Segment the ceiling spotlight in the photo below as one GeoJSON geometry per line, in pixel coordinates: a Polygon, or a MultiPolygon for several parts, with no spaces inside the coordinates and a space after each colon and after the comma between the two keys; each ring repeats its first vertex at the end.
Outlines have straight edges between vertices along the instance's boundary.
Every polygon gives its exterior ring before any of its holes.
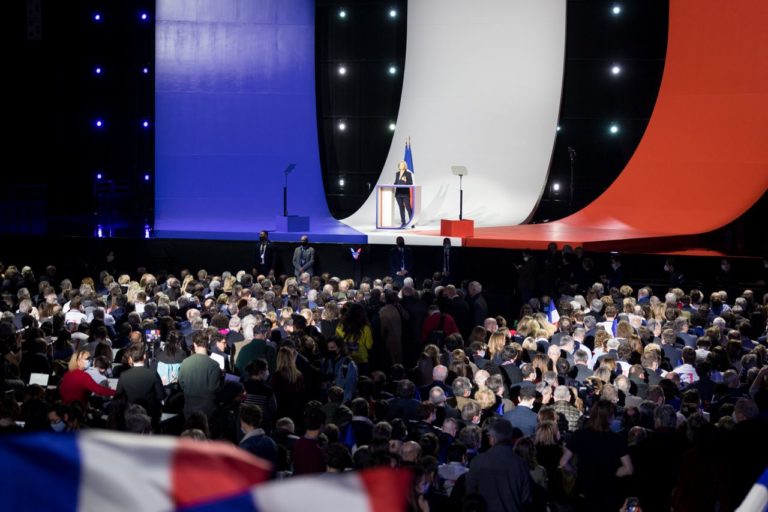
{"type": "Polygon", "coordinates": [[[612,7],[612,11],[613,15],[617,15],[621,14],[622,10],[621,6],[617,4],[612,7]]]}
{"type": "Polygon", "coordinates": [[[148,67],[144,67],[142,70],[143,74],[147,74],[149,73],[149,69],[148,67]]]}
{"type": "Polygon", "coordinates": [[[391,9],[389,12],[390,19],[391,18],[395,18],[397,15],[397,11],[395,9],[391,9]]]}
{"type": "Polygon", "coordinates": [[[621,73],[622,69],[619,65],[613,65],[611,68],[611,73],[614,75],[618,75],[621,73]]]}
{"type": "Polygon", "coordinates": [[[561,187],[559,182],[554,182],[552,186],[552,190],[555,192],[559,192],[561,188],[561,187]]]}
{"type": "Polygon", "coordinates": [[[148,128],[149,127],[149,123],[148,121],[144,121],[143,120],[142,125],[144,128],[148,128]]]}
{"type": "Polygon", "coordinates": [[[609,129],[610,133],[612,134],[616,134],[619,132],[619,128],[618,125],[614,124],[612,124],[609,129]]]}
{"type": "Polygon", "coordinates": [[[102,120],[96,120],[95,123],[96,127],[100,128],[104,125],[103,124],[102,120]]]}
{"type": "Polygon", "coordinates": [[[394,131],[396,127],[395,123],[390,123],[389,125],[389,129],[390,131],[394,131]]]}
{"type": "Polygon", "coordinates": [[[396,74],[397,70],[398,69],[394,66],[390,66],[388,70],[390,72],[388,73],[392,75],[396,74]]]}
{"type": "Polygon", "coordinates": [[[345,180],[344,178],[340,178],[338,184],[339,182],[339,187],[344,187],[345,185],[345,180]]]}
{"type": "Polygon", "coordinates": [[[344,131],[346,128],[346,124],[344,122],[340,122],[338,125],[338,129],[341,131],[344,131]]]}
{"type": "Polygon", "coordinates": [[[142,21],[146,21],[148,18],[148,14],[146,13],[142,13],[140,14],[140,18],[142,21]]]}
{"type": "Polygon", "coordinates": [[[99,180],[101,180],[103,177],[102,173],[97,173],[96,175],[96,179],[99,180]]]}
{"type": "Polygon", "coordinates": [[[338,14],[339,18],[343,19],[346,18],[347,14],[347,12],[343,9],[341,9],[338,14]]]}
{"type": "Polygon", "coordinates": [[[94,74],[100,75],[102,72],[102,68],[100,67],[96,67],[94,71],[96,73],[94,74]]]}
{"type": "Polygon", "coordinates": [[[561,126],[559,125],[557,125],[556,130],[558,132],[562,131],[561,130],[561,126]]]}
{"type": "Polygon", "coordinates": [[[347,70],[345,66],[339,66],[338,70],[338,74],[343,76],[344,75],[346,74],[347,70]]]}
{"type": "Polygon", "coordinates": [[[93,20],[98,22],[99,21],[102,19],[101,14],[97,13],[93,15],[93,20]]]}
{"type": "Polygon", "coordinates": [[[145,174],[144,177],[144,181],[148,181],[150,180],[150,176],[149,174],[145,174]]]}

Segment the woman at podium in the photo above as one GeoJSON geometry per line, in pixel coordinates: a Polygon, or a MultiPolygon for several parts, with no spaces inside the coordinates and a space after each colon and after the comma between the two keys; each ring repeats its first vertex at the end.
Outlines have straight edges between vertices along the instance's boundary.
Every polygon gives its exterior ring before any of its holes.
{"type": "Polygon", "coordinates": [[[408,215],[408,222],[412,221],[413,213],[413,209],[411,203],[411,189],[403,186],[408,185],[413,185],[413,173],[408,169],[405,161],[401,161],[398,166],[396,173],[394,185],[401,185],[404,187],[397,187],[395,191],[395,196],[399,209],[401,220],[401,224],[400,228],[404,228],[407,225],[405,213],[407,209],[408,215]]]}

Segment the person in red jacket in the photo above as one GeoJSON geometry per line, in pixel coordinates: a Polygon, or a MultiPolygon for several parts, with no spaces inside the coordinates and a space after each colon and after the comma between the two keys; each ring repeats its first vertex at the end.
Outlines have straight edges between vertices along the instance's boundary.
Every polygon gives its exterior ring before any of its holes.
{"type": "Polygon", "coordinates": [[[79,350],[74,353],[71,358],[69,364],[69,371],[65,373],[60,383],[59,390],[62,401],[66,404],[71,404],[78,401],[87,406],[88,394],[91,392],[104,396],[113,396],[117,393],[110,388],[97,384],[90,375],[87,374],[85,370],[89,367],[91,355],[87,350],[79,350]]]}
{"type": "Polygon", "coordinates": [[[453,317],[446,313],[442,313],[436,305],[433,305],[428,308],[428,315],[424,321],[421,336],[422,343],[426,344],[431,343],[437,344],[441,346],[444,339],[450,335],[458,332],[458,328],[453,317]],[[434,338],[440,338],[439,340],[434,338]]]}

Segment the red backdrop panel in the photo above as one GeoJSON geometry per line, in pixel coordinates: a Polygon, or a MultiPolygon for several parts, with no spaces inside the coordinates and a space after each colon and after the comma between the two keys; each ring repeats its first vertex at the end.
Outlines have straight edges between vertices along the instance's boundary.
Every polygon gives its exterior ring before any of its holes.
{"type": "Polygon", "coordinates": [[[768,33],[765,26],[768,15],[768,3],[764,0],[739,0],[732,2],[717,0],[671,0],[668,45],[665,69],[656,105],[645,134],[635,153],[614,183],[591,204],[569,217],[549,224],[476,229],[474,238],[466,239],[466,245],[493,247],[537,247],[543,242],[579,243],[698,234],[716,229],[736,219],[758,200],[768,188],[768,33]]]}

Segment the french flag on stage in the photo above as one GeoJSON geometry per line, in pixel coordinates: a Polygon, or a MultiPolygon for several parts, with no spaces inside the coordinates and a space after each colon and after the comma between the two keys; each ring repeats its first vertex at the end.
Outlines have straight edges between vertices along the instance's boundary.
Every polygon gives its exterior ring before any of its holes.
{"type": "MultiPolygon", "coordinates": [[[[412,151],[411,146],[410,136],[406,139],[404,156],[403,160],[406,162],[407,168],[412,174],[415,174],[412,151]]],[[[410,190],[409,193],[410,197],[409,200],[412,208],[414,204],[413,195],[413,190],[410,190]]]]}
{"type": "Polygon", "coordinates": [[[398,512],[404,510],[411,481],[410,472],[383,468],[357,472],[291,478],[279,481],[268,481],[271,471],[269,464],[234,446],[220,442],[205,442],[162,436],[141,436],[114,432],[94,430],[75,434],[42,433],[4,437],[0,445],[0,511],[89,511],[100,512],[123,511],[141,512],[180,511],[197,512],[220,511],[276,512],[308,510],[313,512],[342,511],[398,512]]]}

